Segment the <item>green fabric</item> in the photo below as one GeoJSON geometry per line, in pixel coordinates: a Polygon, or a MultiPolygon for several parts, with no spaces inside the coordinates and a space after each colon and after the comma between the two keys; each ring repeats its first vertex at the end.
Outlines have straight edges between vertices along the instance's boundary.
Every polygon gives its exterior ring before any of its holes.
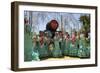
{"type": "Polygon", "coordinates": [[[39,53],[38,52],[34,52],[33,50],[32,55],[32,60],[35,61],[33,60],[37,61],[40,61],[39,57],[39,53]]]}
{"type": "Polygon", "coordinates": [[[71,41],[69,52],[69,56],[75,56],[76,58],[78,51],[79,47],[78,49],[78,40],[75,40],[77,41],[73,44],[71,41]]]}
{"type": "Polygon", "coordinates": [[[78,57],[82,58],[85,57],[90,57],[90,50],[89,43],[86,43],[88,42],[84,39],[86,38],[81,38],[79,42],[80,47],[78,51],[78,57]]]}
{"type": "Polygon", "coordinates": [[[59,44],[59,40],[57,39],[55,39],[54,42],[54,49],[52,53],[53,55],[53,57],[61,57],[62,56],[62,52],[61,52],[59,44]]]}
{"type": "Polygon", "coordinates": [[[69,55],[69,52],[71,41],[69,40],[66,41],[65,39],[65,47],[63,52],[65,56],[66,54],[66,56],[69,55]]]}
{"type": "Polygon", "coordinates": [[[48,57],[49,53],[48,55],[48,49],[46,44],[44,44],[41,48],[39,43],[38,49],[39,53],[39,57],[41,58],[48,57]]]}
{"type": "Polygon", "coordinates": [[[61,48],[62,54],[64,57],[64,51],[66,47],[66,42],[63,38],[61,41],[61,48]]]}
{"type": "Polygon", "coordinates": [[[81,57],[86,57],[86,53],[85,48],[81,48],[83,49],[78,50],[78,57],[83,58],[81,57]]]}
{"type": "Polygon", "coordinates": [[[31,31],[30,26],[28,26],[26,27],[25,25],[24,30],[24,61],[32,61],[32,45],[33,47],[32,42],[32,37],[31,33],[30,29],[31,31]]]}
{"type": "Polygon", "coordinates": [[[90,57],[90,47],[87,47],[86,52],[87,57],[90,57]]]}
{"type": "Polygon", "coordinates": [[[38,47],[38,43],[37,41],[35,46],[35,43],[33,43],[33,49],[32,56],[32,60],[40,61],[38,60],[40,60],[39,57],[38,47]]]}
{"type": "Polygon", "coordinates": [[[74,47],[71,47],[69,50],[69,56],[77,56],[78,49],[74,47]]]}

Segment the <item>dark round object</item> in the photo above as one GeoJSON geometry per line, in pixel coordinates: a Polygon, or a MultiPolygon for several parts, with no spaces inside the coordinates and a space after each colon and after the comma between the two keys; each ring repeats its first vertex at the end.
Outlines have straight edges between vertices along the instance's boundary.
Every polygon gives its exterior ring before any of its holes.
{"type": "Polygon", "coordinates": [[[56,20],[52,20],[48,23],[47,23],[46,27],[46,31],[50,31],[50,33],[52,34],[52,38],[51,36],[52,39],[55,35],[55,33],[59,25],[57,21],[56,20]]]}
{"type": "Polygon", "coordinates": [[[56,31],[56,29],[57,29],[59,25],[57,21],[55,20],[51,20],[48,24],[47,22],[46,29],[52,31],[56,31]]]}
{"type": "Polygon", "coordinates": [[[50,25],[50,26],[52,30],[56,30],[58,27],[58,22],[55,20],[51,20],[50,25]]]}

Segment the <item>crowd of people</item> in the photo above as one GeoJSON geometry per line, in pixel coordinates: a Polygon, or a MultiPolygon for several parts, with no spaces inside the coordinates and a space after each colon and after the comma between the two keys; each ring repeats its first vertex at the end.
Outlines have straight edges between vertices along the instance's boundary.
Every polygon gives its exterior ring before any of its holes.
{"type": "Polygon", "coordinates": [[[33,44],[32,51],[33,49],[32,55],[32,59],[37,61],[40,60],[50,58],[60,58],[66,56],[74,57],[85,58],[89,58],[90,56],[90,40],[89,42],[90,38],[88,34],[88,37],[85,37],[85,34],[81,32],[78,32],[74,31],[70,34],[67,32],[57,31],[53,34],[55,34],[55,36],[51,38],[52,35],[51,32],[47,31],[40,31],[38,35],[34,32],[33,34],[34,34],[32,38],[33,44]]]}

